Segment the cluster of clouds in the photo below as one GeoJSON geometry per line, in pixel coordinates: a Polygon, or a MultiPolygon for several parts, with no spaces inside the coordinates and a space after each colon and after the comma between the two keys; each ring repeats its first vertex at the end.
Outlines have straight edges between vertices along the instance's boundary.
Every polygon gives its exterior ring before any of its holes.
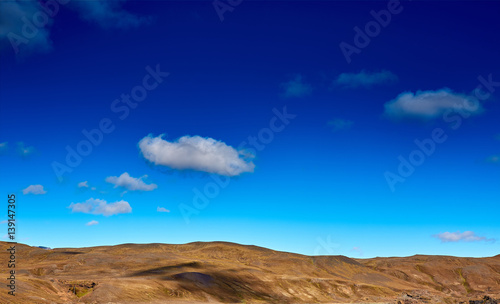
{"type": "MultiPolygon", "coordinates": [[[[33,154],[35,150],[33,146],[27,146],[22,142],[17,142],[16,145],[16,153],[20,156],[24,158],[28,157],[33,154]]],[[[0,155],[3,155],[8,153],[9,149],[9,143],[7,142],[4,142],[0,143],[0,155]]]]}
{"type": "Polygon", "coordinates": [[[22,54],[26,54],[34,52],[49,52],[52,48],[52,42],[50,38],[51,29],[54,23],[53,19],[64,10],[68,9],[77,13],[80,19],[97,25],[106,29],[121,29],[134,28],[151,22],[151,18],[132,14],[124,9],[125,0],[103,0],[81,1],[53,1],[52,5],[47,1],[0,1],[0,40],[9,40],[13,33],[23,38],[22,32],[27,23],[37,24],[36,20],[42,18],[39,16],[47,16],[44,26],[36,27],[36,34],[30,35],[28,43],[22,45],[20,49],[22,54]]]}
{"type": "Polygon", "coordinates": [[[489,239],[485,237],[476,235],[473,231],[466,231],[462,232],[459,231],[455,232],[445,232],[434,235],[432,236],[441,240],[441,242],[445,243],[452,242],[473,242],[482,241],[493,242],[497,240],[493,239],[489,239]]]}
{"type": "Polygon", "coordinates": [[[236,176],[246,172],[253,172],[255,165],[245,154],[243,150],[239,151],[221,141],[206,137],[194,136],[185,136],[173,141],[164,140],[162,135],[155,137],[149,135],[140,140],[138,145],[143,157],[153,164],[156,165],[166,166],[173,169],[182,170],[194,170],[228,176],[236,176]]]}

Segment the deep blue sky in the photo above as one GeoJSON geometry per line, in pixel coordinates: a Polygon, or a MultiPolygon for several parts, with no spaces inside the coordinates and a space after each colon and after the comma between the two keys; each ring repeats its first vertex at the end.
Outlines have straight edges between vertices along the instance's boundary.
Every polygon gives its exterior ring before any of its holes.
{"type": "Polygon", "coordinates": [[[17,195],[18,241],[32,245],[75,247],[125,243],[213,241],[229,241],[306,254],[340,254],[357,257],[441,254],[464,256],[491,256],[499,253],[500,227],[495,219],[500,210],[500,102],[499,20],[500,2],[434,2],[402,1],[388,23],[347,61],[339,45],[344,42],[355,47],[355,29],[375,20],[370,11],[387,10],[388,2],[243,1],[220,19],[212,2],[148,1],[126,2],[72,1],[61,6],[45,26],[15,50],[11,43],[12,33],[23,37],[24,16],[31,21],[45,2],[22,2],[1,2],[0,59],[0,139],[1,191],[17,195]],[[101,119],[109,119],[115,128],[70,172],[56,174],[54,164],[66,165],[67,146],[74,149],[85,139],[82,130],[98,129],[101,119]],[[113,111],[113,103],[142,83],[148,67],[170,74],[121,120],[122,111],[113,111]],[[402,183],[387,182],[387,176],[396,176],[402,158],[419,149],[414,140],[424,141],[440,130],[445,138],[402,183]],[[283,121],[272,118],[284,108],[295,116],[259,151],[241,149],[240,144],[251,136],[267,133],[271,122],[281,127],[283,121]],[[228,187],[218,188],[206,206],[194,205],[195,189],[203,190],[208,183],[231,176],[228,187]],[[148,156],[139,143],[142,139],[153,154],[148,156]],[[462,110],[465,102],[476,107],[462,110]],[[159,206],[170,212],[157,212],[159,206]]]}

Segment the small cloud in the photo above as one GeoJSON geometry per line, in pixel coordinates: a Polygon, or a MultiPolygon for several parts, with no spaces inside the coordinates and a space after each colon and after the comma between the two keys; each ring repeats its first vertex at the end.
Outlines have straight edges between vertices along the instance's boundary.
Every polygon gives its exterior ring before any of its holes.
{"type": "Polygon", "coordinates": [[[283,94],[285,98],[298,97],[302,97],[307,95],[311,93],[312,89],[311,85],[304,82],[302,78],[302,75],[296,73],[290,81],[282,83],[281,86],[284,90],[283,94]]]}
{"type": "Polygon", "coordinates": [[[87,223],[86,222],[86,226],[91,226],[99,224],[99,222],[94,220],[91,221],[87,223]]]}
{"type": "Polygon", "coordinates": [[[157,184],[146,184],[142,179],[147,177],[147,175],[137,178],[131,177],[126,171],[118,177],[116,176],[110,176],[105,179],[106,182],[110,183],[115,185],[114,188],[121,187],[127,189],[131,191],[151,191],[157,188],[157,184]]]}
{"type": "Polygon", "coordinates": [[[334,84],[347,88],[356,88],[360,87],[369,88],[374,86],[379,85],[394,83],[398,81],[398,77],[390,71],[383,70],[379,72],[370,72],[363,70],[358,73],[342,73],[335,79],[334,84]]]}
{"type": "Polygon", "coordinates": [[[30,194],[33,194],[38,195],[47,193],[44,189],[42,185],[31,185],[24,189],[23,188],[23,193],[24,195],[32,193],[30,194]]]}
{"type": "Polygon", "coordinates": [[[332,119],[334,120],[330,120],[327,124],[331,127],[333,132],[344,130],[348,130],[351,129],[351,128],[354,123],[354,122],[350,120],[340,119],[332,119]]]}
{"type": "Polygon", "coordinates": [[[163,207],[157,207],[157,212],[169,212],[171,211],[163,207]]]}
{"type": "Polygon", "coordinates": [[[446,232],[434,235],[432,236],[439,239],[444,243],[449,242],[458,242],[462,241],[469,242],[473,242],[482,241],[493,242],[496,240],[494,239],[488,239],[485,237],[480,236],[476,235],[473,231],[466,231],[462,233],[459,231],[455,232],[446,232]]]}
{"type": "Polygon", "coordinates": [[[96,189],[96,187],[91,187],[91,190],[95,191],[96,189]]]}
{"type": "Polygon", "coordinates": [[[111,203],[104,200],[91,198],[86,201],[82,203],[72,203],[67,207],[74,213],[85,213],[89,214],[109,216],[118,214],[131,213],[132,209],[129,203],[123,200],[111,203]]]}
{"type": "Polygon", "coordinates": [[[0,155],[3,154],[5,154],[7,152],[8,148],[8,143],[6,142],[2,142],[4,143],[0,143],[0,155]]]}
{"type": "Polygon", "coordinates": [[[351,250],[351,252],[355,252],[356,253],[360,256],[363,256],[364,254],[361,248],[356,246],[357,247],[353,247],[351,250]]]}
{"type": "Polygon", "coordinates": [[[70,6],[78,12],[81,18],[87,21],[96,23],[100,26],[107,29],[112,28],[124,29],[131,28],[135,28],[141,25],[150,23],[152,18],[139,16],[133,14],[123,9],[122,3],[126,1],[94,0],[92,1],[76,1],[71,3],[70,6]]]}
{"type": "Polygon", "coordinates": [[[486,162],[496,164],[500,164],[500,155],[495,155],[488,157],[486,160],[486,162]]]}
{"type": "Polygon", "coordinates": [[[89,181],[84,181],[79,183],[78,182],[78,187],[80,188],[84,187],[87,188],[89,187],[88,182],[89,181]]]}
{"type": "Polygon", "coordinates": [[[193,170],[200,171],[228,176],[234,176],[239,175],[245,172],[253,172],[255,166],[249,158],[252,158],[242,150],[239,151],[221,141],[210,138],[205,138],[198,136],[184,136],[174,141],[163,140],[162,135],[154,138],[150,135],[140,140],[138,145],[141,152],[145,159],[156,165],[166,166],[178,170],[193,170]]]}
{"type": "Polygon", "coordinates": [[[437,118],[441,116],[448,111],[466,110],[471,115],[476,115],[483,112],[483,108],[476,98],[457,93],[453,93],[450,89],[445,88],[437,91],[417,91],[416,93],[408,92],[402,93],[393,100],[385,103],[385,115],[390,118],[395,119],[416,119],[429,120],[437,118]]]}
{"type": "Polygon", "coordinates": [[[0,223],[0,224],[4,224],[8,223],[8,220],[2,220],[0,223]]]}
{"type": "Polygon", "coordinates": [[[28,157],[29,156],[35,151],[34,147],[26,147],[23,142],[19,142],[17,143],[18,147],[17,150],[20,156],[24,157],[28,157]]]}

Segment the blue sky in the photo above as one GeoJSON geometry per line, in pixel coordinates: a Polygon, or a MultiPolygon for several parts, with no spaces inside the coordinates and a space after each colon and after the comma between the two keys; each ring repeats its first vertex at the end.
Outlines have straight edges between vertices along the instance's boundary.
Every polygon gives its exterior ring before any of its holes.
{"type": "Polygon", "coordinates": [[[438,254],[464,256],[491,256],[499,253],[500,228],[494,216],[500,211],[500,103],[498,2],[465,2],[371,1],[367,2],[245,1],[186,2],[172,1],[60,1],[28,2],[2,1],[0,12],[0,139],[1,191],[17,197],[17,240],[26,244],[54,247],[75,247],[129,243],[183,243],[195,241],[229,241],[306,254],[340,254],[356,257],[438,254]]]}

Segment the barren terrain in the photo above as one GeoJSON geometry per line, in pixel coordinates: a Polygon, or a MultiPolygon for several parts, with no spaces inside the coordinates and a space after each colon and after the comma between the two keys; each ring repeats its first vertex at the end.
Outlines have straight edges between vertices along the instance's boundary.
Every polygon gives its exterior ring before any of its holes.
{"type": "Polygon", "coordinates": [[[185,303],[212,302],[235,303],[351,303],[355,302],[378,303],[457,303],[464,301],[481,299],[486,295],[500,299],[500,255],[487,258],[463,258],[447,256],[422,256],[364,259],[355,259],[342,256],[308,256],[276,251],[264,248],[223,242],[199,242],[180,245],[158,244],[127,244],[101,247],[45,249],[16,244],[16,297],[8,295],[7,280],[9,270],[6,266],[9,258],[8,243],[0,242],[2,266],[1,275],[4,281],[0,286],[0,303],[185,303]]]}

